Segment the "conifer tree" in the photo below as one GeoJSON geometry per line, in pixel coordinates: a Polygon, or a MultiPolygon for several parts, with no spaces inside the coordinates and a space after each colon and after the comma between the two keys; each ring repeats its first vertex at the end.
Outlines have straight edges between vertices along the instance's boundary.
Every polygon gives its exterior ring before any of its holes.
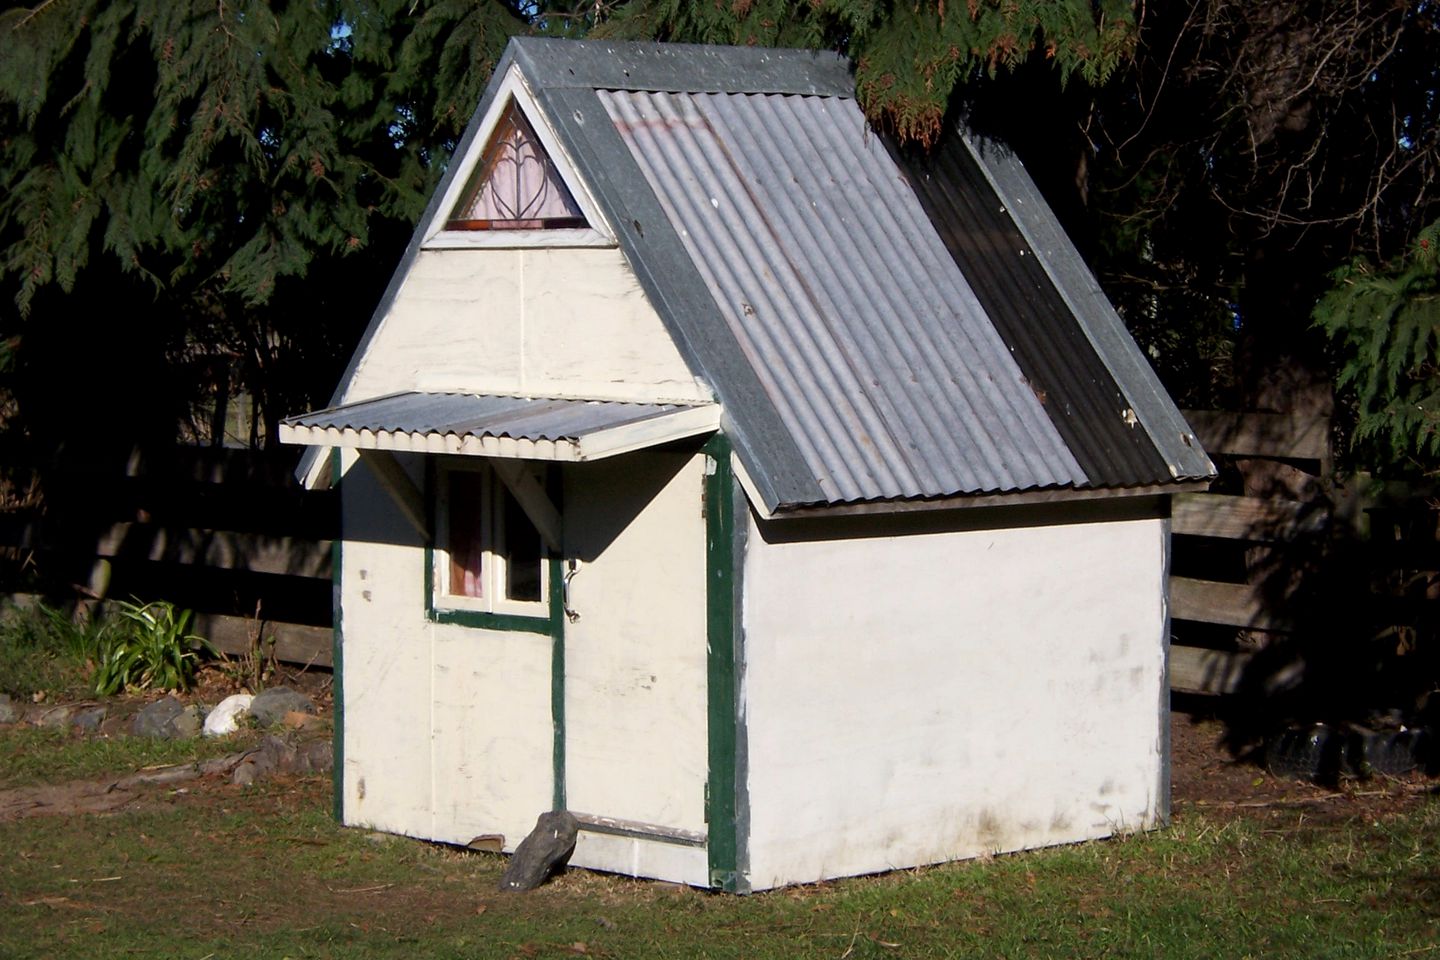
{"type": "Polygon", "coordinates": [[[97,407],[130,411],[127,420],[170,436],[195,384],[237,376],[272,428],[277,416],[323,396],[424,203],[510,34],[527,26],[515,7],[497,2],[382,0],[222,0],[207,4],[161,0],[46,0],[34,6],[10,7],[0,16],[0,330],[9,347],[11,381],[32,436],[60,436],[97,407]]]}

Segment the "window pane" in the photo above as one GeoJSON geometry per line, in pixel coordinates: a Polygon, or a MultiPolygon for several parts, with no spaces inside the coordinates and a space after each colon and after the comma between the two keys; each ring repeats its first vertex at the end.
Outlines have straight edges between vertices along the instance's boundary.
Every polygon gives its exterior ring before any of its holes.
{"type": "Polygon", "coordinates": [[[512,102],[502,115],[487,145],[479,167],[458,207],[452,213],[446,228],[467,230],[572,228],[586,226],[582,212],[528,122],[512,102]]]}
{"type": "Polygon", "coordinates": [[[499,550],[505,561],[505,595],[507,599],[522,601],[540,601],[542,551],[540,535],[514,497],[507,489],[502,491],[503,505],[503,541],[499,550]]]}
{"type": "Polygon", "coordinates": [[[450,560],[448,587],[449,594],[458,596],[483,597],[482,486],[482,474],[471,471],[455,471],[448,475],[448,549],[450,560]]]}

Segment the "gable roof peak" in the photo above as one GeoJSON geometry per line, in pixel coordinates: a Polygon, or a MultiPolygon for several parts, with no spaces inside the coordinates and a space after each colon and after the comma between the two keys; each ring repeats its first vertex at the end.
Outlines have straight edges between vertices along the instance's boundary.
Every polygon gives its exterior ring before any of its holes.
{"type": "Polygon", "coordinates": [[[834,52],[754,47],[730,47],[671,43],[586,41],[533,37],[514,37],[507,51],[531,83],[552,89],[575,88],[694,93],[763,93],[854,98],[854,72],[848,59],[834,52]]]}

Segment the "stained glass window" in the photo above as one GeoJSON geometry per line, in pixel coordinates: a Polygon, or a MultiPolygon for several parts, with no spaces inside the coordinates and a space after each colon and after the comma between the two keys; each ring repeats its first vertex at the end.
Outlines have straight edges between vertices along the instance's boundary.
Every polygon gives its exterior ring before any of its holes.
{"type": "Polygon", "coordinates": [[[463,197],[447,224],[449,230],[479,230],[583,228],[587,225],[583,214],[527,120],[512,101],[500,117],[463,197]]]}

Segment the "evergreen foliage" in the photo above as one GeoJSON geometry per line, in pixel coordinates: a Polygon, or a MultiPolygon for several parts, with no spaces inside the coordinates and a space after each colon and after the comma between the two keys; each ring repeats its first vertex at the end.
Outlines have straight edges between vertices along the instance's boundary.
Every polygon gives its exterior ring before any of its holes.
{"type": "MultiPolygon", "coordinates": [[[[193,387],[236,374],[269,421],[326,393],[383,282],[510,35],[527,27],[524,18],[506,4],[397,0],[226,0],[211,4],[139,0],[45,0],[34,7],[11,7],[0,18],[0,324],[0,332],[15,345],[12,388],[29,411],[69,406],[74,396],[55,396],[54,372],[67,364],[82,371],[116,365],[85,401],[115,403],[126,382],[158,364],[168,372],[149,386],[193,387]],[[63,315],[67,334],[56,343],[45,328],[63,315]],[[126,344],[106,330],[124,318],[126,344]]],[[[170,421],[156,429],[174,436],[174,409],[142,411],[170,421]]],[[[86,382],[69,381],[67,391],[85,393],[86,382]]]]}
{"type": "MultiPolygon", "coordinates": [[[[1438,213],[1432,183],[1440,168],[1440,29],[1433,0],[1368,5],[1210,0],[1164,5],[1114,0],[825,0],[609,0],[549,3],[520,0],[230,0],[206,5],[145,0],[48,0],[0,11],[0,391],[12,394],[28,438],[57,437],[102,403],[168,442],[197,396],[244,389],[267,422],[325,399],[511,33],[520,32],[837,49],[856,60],[857,95],[874,123],[914,147],[932,143],[953,111],[1017,148],[1170,387],[1188,404],[1255,403],[1243,395],[1286,350],[1312,363],[1319,354],[1309,309],[1338,279],[1337,297],[1359,297],[1360,263],[1390,263],[1438,213]],[[1240,389],[1230,392],[1233,353],[1242,354],[1240,389]]],[[[1346,385],[1400,388],[1407,377],[1348,374],[1346,385]]]]}
{"type": "Polygon", "coordinates": [[[1126,0],[968,0],[952,3],[936,0],[890,4],[867,0],[836,0],[819,4],[805,0],[737,0],[733,2],[693,3],[682,0],[631,0],[593,30],[595,36],[681,40],[689,42],[835,49],[856,62],[857,95],[868,117],[903,141],[931,145],[938,136],[953,94],[966,80],[1021,65],[1037,54],[1053,65],[1061,82],[1075,74],[1098,87],[1134,52],[1135,6],[1126,0]]]}
{"type": "Polygon", "coordinates": [[[1316,304],[1315,321],[1333,341],[1341,357],[1338,383],[1356,405],[1356,422],[1353,439],[1367,463],[1440,473],[1440,342],[1440,220],[1423,229],[1411,247],[1390,263],[1378,268],[1362,256],[1334,272],[1335,286],[1316,304]]]}

